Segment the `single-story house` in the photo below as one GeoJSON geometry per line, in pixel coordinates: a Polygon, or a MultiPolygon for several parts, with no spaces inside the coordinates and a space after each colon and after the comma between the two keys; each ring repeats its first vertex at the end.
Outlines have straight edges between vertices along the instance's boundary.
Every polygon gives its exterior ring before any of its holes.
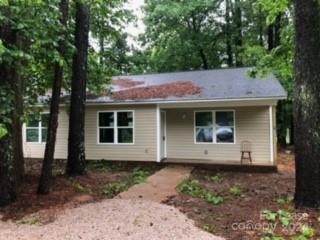
{"type": "MultiPolygon", "coordinates": [[[[85,137],[86,159],[91,160],[135,161],[197,163],[232,164],[240,164],[242,142],[247,141],[251,144],[252,160],[253,164],[271,166],[276,164],[276,107],[278,100],[285,99],[287,94],[276,78],[271,75],[263,79],[251,78],[247,75],[248,68],[232,68],[226,69],[180,72],[113,77],[111,85],[105,92],[99,95],[87,94],[85,120],[85,137]]],[[[44,154],[47,124],[46,123],[47,113],[43,112],[39,121],[32,121],[24,126],[24,153],[26,158],[42,158],[44,154]]],[[[68,112],[62,103],[59,118],[55,155],[57,159],[67,159],[68,121],[68,112]]]]}

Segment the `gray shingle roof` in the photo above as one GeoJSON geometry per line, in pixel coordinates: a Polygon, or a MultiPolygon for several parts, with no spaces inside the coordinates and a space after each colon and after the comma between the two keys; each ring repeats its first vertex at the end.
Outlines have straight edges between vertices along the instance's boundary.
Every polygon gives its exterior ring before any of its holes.
{"type": "Polygon", "coordinates": [[[201,88],[200,92],[193,94],[188,94],[181,96],[173,96],[157,97],[156,93],[153,97],[135,99],[131,98],[118,100],[109,95],[93,96],[88,97],[87,102],[150,102],[194,100],[216,100],[239,99],[264,98],[270,98],[281,99],[286,97],[287,93],[276,78],[272,74],[263,79],[259,78],[250,78],[247,74],[248,68],[224,68],[226,69],[221,69],[197,71],[151,74],[124,76],[119,76],[113,77],[114,82],[120,79],[124,80],[130,83],[130,81],[134,82],[139,81],[139,84],[132,86],[126,86],[112,85],[111,89],[114,94],[120,91],[133,90],[139,88],[143,90],[143,88],[148,89],[164,84],[170,87],[171,84],[186,82],[191,83],[195,86],[201,88]]]}

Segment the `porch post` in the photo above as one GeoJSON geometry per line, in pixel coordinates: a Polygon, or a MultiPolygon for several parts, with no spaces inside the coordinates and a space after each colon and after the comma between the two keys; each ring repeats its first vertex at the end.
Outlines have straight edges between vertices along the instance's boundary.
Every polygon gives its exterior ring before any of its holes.
{"type": "Polygon", "coordinates": [[[271,162],[273,165],[274,161],[274,144],[273,140],[274,142],[273,133],[273,108],[270,104],[269,109],[269,119],[270,135],[270,156],[271,162]]]}
{"type": "Polygon", "coordinates": [[[157,139],[156,144],[157,142],[157,162],[160,162],[161,160],[161,144],[160,140],[161,128],[161,114],[159,104],[157,104],[156,111],[156,130],[157,134],[156,132],[157,139]]]}

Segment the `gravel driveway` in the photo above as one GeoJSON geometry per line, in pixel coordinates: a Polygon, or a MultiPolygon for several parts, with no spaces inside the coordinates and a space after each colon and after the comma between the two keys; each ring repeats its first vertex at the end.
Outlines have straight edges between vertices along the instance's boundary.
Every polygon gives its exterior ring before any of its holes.
{"type": "Polygon", "coordinates": [[[166,239],[179,239],[216,240],[221,239],[201,230],[193,225],[193,221],[189,219],[183,214],[173,207],[158,203],[142,200],[130,200],[112,199],[100,202],[83,205],[77,208],[67,210],[53,222],[43,226],[17,225],[13,223],[8,223],[0,222],[0,240],[16,239],[33,240],[44,239],[53,240],[86,239],[84,240],[117,239],[135,239],[139,240],[166,239]]]}

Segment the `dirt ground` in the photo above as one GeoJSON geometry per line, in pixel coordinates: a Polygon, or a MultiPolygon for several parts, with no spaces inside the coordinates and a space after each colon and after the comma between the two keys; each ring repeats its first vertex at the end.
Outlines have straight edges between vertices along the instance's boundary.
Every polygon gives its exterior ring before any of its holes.
{"type": "Polygon", "coordinates": [[[37,195],[36,191],[39,179],[39,176],[33,173],[26,176],[22,184],[18,187],[17,198],[16,202],[6,207],[0,209],[0,220],[5,221],[12,220],[18,223],[35,224],[46,224],[54,221],[64,210],[76,207],[83,204],[93,202],[97,202],[105,199],[112,198],[120,192],[127,190],[131,186],[136,183],[142,182],[148,176],[152,174],[161,167],[157,165],[147,164],[148,165],[123,163],[112,163],[95,161],[88,165],[88,172],[86,176],[72,177],[68,177],[63,174],[63,169],[58,166],[54,169],[55,175],[52,181],[52,186],[50,194],[46,195],[37,195]],[[107,186],[115,184],[106,191],[107,186]]]}
{"type": "MultiPolygon", "coordinates": [[[[199,227],[207,231],[227,239],[245,240],[246,239],[293,239],[296,237],[301,236],[302,226],[306,224],[314,230],[313,236],[309,235],[298,239],[318,239],[320,236],[320,212],[315,210],[305,209],[296,210],[292,202],[293,198],[295,181],[294,174],[294,157],[292,154],[280,153],[278,161],[279,162],[278,173],[251,173],[229,172],[218,172],[214,170],[206,170],[198,168],[193,171],[189,181],[194,180],[198,181],[199,187],[217,195],[223,197],[223,202],[217,205],[210,203],[203,197],[196,196],[192,197],[189,193],[182,193],[169,199],[165,203],[176,207],[190,218],[194,220],[199,227]],[[275,238],[280,236],[284,238],[275,238]]],[[[193,192],[187,188],[192,194],[197,195],[197,192],[193,192]]],[[[307,229],[306,227],[304,235],[308,235],[307,229]]]]}

